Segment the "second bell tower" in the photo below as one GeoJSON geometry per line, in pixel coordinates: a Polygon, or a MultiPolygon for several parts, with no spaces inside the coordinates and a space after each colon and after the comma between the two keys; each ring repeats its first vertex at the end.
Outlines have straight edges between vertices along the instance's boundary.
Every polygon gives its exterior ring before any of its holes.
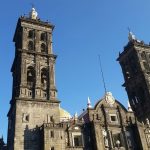
{"type": "Polygon", "coordinates": [[[127,92],[131,106],[135,114],[139,121],[141,121],[146,122],[144,121],[148,118],[150,119],[150,72],[150,45],[146,44],[142,41],[137,40],[135,36],[130,32],[129,33],[129,41],[127,45],[124,48],[123,52],[119,54],[118,60],[121,66],[124,77],[125,82],[123,85],[125,88],[127,92]]]}

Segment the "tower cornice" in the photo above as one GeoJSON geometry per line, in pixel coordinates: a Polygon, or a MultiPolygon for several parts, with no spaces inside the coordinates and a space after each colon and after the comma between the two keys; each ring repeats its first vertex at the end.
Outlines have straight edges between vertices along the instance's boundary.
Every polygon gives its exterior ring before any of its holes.
{"type": "Polygon", "coordinates": [[[15,42],[16,34],[17,34],[17,30],[18,30],[20,26],[22,26],[23,21],[25,23],[36,25],[43,27],[45,27],[53,30],[55,26],[47,21],[45,22],[39,19],[32,19],[28,17],[24,16],[21,16],[18,20],[15,32],[13,39],[14,43],[15,42]]]}
{"type": "Polygon", "coordinates": [[[122,52],[120,54],[119,52],[119,57],[117,59],[118,62],[124,54],[129,52],[131,49],[135,49],[136,51],[137,47],[142,48],[146,48],[150,49],[150,45],[145,43],[142,41],[138,42],[140,41],[133,40],[135,41],[129,41],[125,47],[124,48],[122,52]]]}
{"type": "Polygon", "coordinates": [[[33,19],[23,16],[22,15],[19,19],[19,21],[24,22],[22,21],[29,23],[35,24],[38,25],[43,26],[54,29],[54,25],[50,23],[47,21],[46,22],[39,19],[33,19]]]}

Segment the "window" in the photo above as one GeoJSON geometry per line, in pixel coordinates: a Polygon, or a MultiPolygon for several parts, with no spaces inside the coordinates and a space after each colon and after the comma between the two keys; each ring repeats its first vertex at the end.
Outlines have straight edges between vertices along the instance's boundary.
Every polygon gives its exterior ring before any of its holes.
{"type": "Polygon", "coordinates": [[[27,85],[31,87],[33,87],[34,82],[35,78],[35,72],[33,67],[31,66],[27,68],[27,85]]]}
{"type": "Polygon", "coordinates": [[[43,87],[46,87],[47,83],[47,71],[44,67],[41,71],[41,83],[43,87]]]}
{"type": "Polygon", "coordinates": [[[50,137],[53,138],[54,138],[54,131],[50,131],[50,137]]]}
{"type": "Polygon", "coordinates": [[[46,41],[46,33],[41,33],[41,39],[40,37],[41,41],[46,41]]]}
{"type": "Polygon", "coordinates": [[[47,96],[47,94],[45,92],[43,97],[46,98],[47,96]]]}
{"type": "Polygon", "coordinates": [[[22,121],[25,122],[29,122],[29,114],[25,113],[23,115],[22,121]]]}
{"type": "Polygon", "coordinates": [[[34,38],[34,31],[32,30],[30,30],[28,34],[29,39],[30,38],[34,38]]]}
{"type": "Polygon", "coordinates": [[[100,114],[97,114],[97,120],[101,120],[100,114]]]}
{"type": "Polygon", "coordinates": [[[54,147],[51,147],[51,150],[54,150],[54,147]]]}
{"type": "Polygon", "coordinates": [[[50,116],[50,121],[53,122],[54,122],[54,120],[53,116],[50,116]]]}
{"type": "Polygon", "coordinates": [[[111,121],[116,121],[116,116],[111,116],[111,121]]]}
{"type": "Polygon", "coordinates": [[[28,46],[28,50],[34,50],[34,45],[32,41],[29,41],[28,46]]]}
{"type": "Polygon", "coordinates": [[[80,135],[74,135],[74,145],[75,147],[82,146],[82,136],[80,135]]]}
{"type": "Polygon", "coordinates": [[[32,95],[32,91],[28,91],[28,96],[31,97],[32,95]]]}
{"type": "Polygon", "coordinates": [[[25,118],[26,121],[29,121],[29,115],[26,115],[25,118]]]}
{"type": "Polygon", "coordinates": [[[118,121],[117,116],[116,114],[110,114],[110,121],[113,122],[117,122],[118,121]]]}
{"type": "Polygon", "coordinates": [[[79,137],[74,137],[74,144],[75,146],[79,146],[79,137]]]}
{"type": "Polygon", "coordinates": [[[42,53],[46,53],[46,46],[43,42],[41,45],[41,51],[42,53]]]}

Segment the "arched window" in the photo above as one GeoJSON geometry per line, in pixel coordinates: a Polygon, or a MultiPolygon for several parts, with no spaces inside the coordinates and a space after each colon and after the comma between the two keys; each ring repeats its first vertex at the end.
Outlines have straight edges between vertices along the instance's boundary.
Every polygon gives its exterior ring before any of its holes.
{"type": "Polygon", "coordinates": [[[28,50],[34,50],[34,45],[32,41],[29,41],[28,46],[28,50]]]}
{"type": "Polygon", "coordinates": [[[35,71],[33,67],[31,66],[27,68],[27,84],[32,87],[33,87],[35,79],[35,71]]]}
{"type": "Polygon", "coordinates": [[[144,59],[146,59],[146,55],[145,52],[142,52],[141,54],[141,58],[144,59]]]}
{"type": "Polygon", "coordinates": [[[50,131],[50,137],[53,138],[54,138],[54,131],[50,131]]]}
{"type": "Polygon", "coordinates": [[[51,147],[51,150],[54,150],[54,147],[51,147]]]}
{"type": "Polygon", "coordinates": [[[75,147],[82,146],[83,145],[82,140],[82,135],[75,135],[73,136],[74,144],[73,142],[74,146],[75,147]]]}
{"type": "Polygon", "coordinates": [[[28,37],[30,38],[34,38],[34,31],[32,30],[31,29],[28,33],[28,37]]]}
{"type": "Polygon", "coordinates": [[[48,86],[47,85],[47,69],[45,68],[44,67],[41,71],[41,85],[44,87],[48,86]]]}
{"type": "Polygon", "coordinates": [[[41,51],[42,53],[46,53],[46,46],[43,42],[41,45],[41,51]]]}
{"type": "Polygon", "coordinates": [[[46,33],[41,33],[41,38],[40,36],[41,41],[46,41],[46,33]]]}

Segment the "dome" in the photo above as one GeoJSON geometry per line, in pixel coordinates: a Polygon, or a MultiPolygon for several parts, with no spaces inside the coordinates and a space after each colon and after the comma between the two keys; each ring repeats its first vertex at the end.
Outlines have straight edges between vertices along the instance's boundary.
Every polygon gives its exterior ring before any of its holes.
{"type": "Polygon", "coordinates": [[[60,107],[59,109],[60,113],[60,121],[68,121],[71,117],[70,113],[60,107]]]}

